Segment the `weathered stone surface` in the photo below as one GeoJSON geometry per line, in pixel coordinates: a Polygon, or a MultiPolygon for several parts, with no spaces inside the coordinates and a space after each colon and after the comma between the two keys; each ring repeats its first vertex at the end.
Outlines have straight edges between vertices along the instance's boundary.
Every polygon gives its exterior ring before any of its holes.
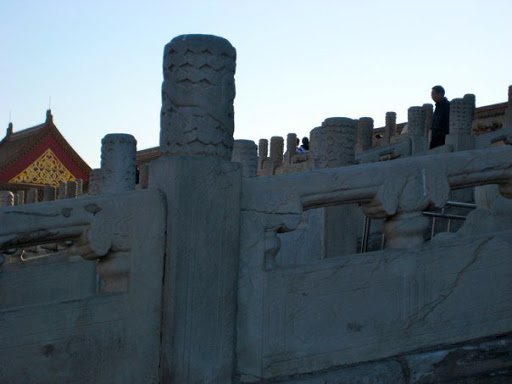
{"type": "Polygon", "coordinates": [[[136,175],[136,140],[132,135],[124,134],[108,134],[102,140],[100,189],[101,193],[117,193],[125,191],[129,191],[135,189],[136,175]]]}
{"type": "Polygon", "coordinates": [[[152,162],[150,188],[157,187],[169,196],[167,209],[168,215],[168,237],[164,286],[163,321],[170,326],[163,329],[162,340],[162,381],[167,383],[229,383],[233,374],[236,307],[236,281],[238,265],[241,168],[237,163],[189,158],[168,157],[152,162]]]}
{"type": "Polygon", "coordinates": [[[294,133],[290,133],[287,135],[286,144],[286,151],[284,157],[284,161],[285,165],[290,165],[292,162],[292,157],[296,155],[297,149],[297,135],[294,133]]]}
{"type": "Polygon", "coordinates": [[[248,140],[235,140],[234,145],[231,161],[240,163],[242,166],[242,177],[257,177],[257,164],[258,160],[257,155],[257,148],[256,144],[252,141],[248,140]]]}
{"type": "MultiPolygon", "coordinates": [[[[119,231],[119,237],[112,242],[116,250],[120,247],[130,253],[128,268],[131,272],[128,291],[114,295],[102,293],[98,280],[117,277],[100,275],[96,263],[84,260],[78,256],[85,249],[76,246],[59,253],[31,261],[10,261],[3,264],[0,276],[0,290],[5,293],[0,298],[0,358],[10,363],[0,365],[0,383],[30,382],[43,384],[57,382],[76,383],[93,382],[98,383],[159,382],[160,327],[161,321],[161,287],[163,268],[165,208],[162,196],[152,191],[141,191],[136,193],[121,194],[114,200],[109,197],[88,197],[7,208],[0,211],[0,235],[2,246],[17,237],[19,243],[46,237],[48,233],[70,239],[78,246],[77,237],[68,236],[84,223],[95,222],[103,232],[119,231]],[[32,234],[28,237],[18,236],[24,232],[32,234]]],[[[110,253],[107,258],[116,256],[110,253]]]]}
{"type": "Polygon", "coordinates": [[[449,130],[450,134],[471,134],[472,121],[474,110],[474,100],[461,98],[451,99],[450,106],[450,117],[449,130]]]}
{"type": "Polygon", "coordinates": [[[74,198],[78,197],[78,189],[76,181],[68,181],[67,183],[66,194],[66,198],[74,198]]]}
{"type": "Polygon", "coordinates": [[[500,338],[494,341],[488,341],[444,349],[434,352],[411,355],[404,358],[408,366],[411,384],[450,383],[508,383],[512,377],[512,340],[508,338],[500,338]]]}
{"type": "Polygon", "coordinates": [[[356,124],[354,120],[348,118],[338,117],[333,117],[325,120],[320,127],[313,129],[310,134],[310,146],[315,168],[331,168],[355,163],[355,148],[356,124]]]}
{"type": "Polygon", "coordinates": [[[373,133],[374,123],[372,118],[367,117],[363,117],[358,120],[357,125],[356,151],[356,153],[359,153],[369,149],[372,147],[373,133]]]}
{"type": "Polygon", "coordinates": [[[228,41],[219,37],[208,35],[183,35],[175,38],[166,46],[164,52],[161,119],[160,148],[162,155],[189,156],[212,156],[230,161],[233,145],[234,119],[233,103],[235,96],[235,86],[234,82],[236,51],[228,41]]]}
{"type": "Polygon", "coordinates": [[[102,173],[101,169],[92,169],[89,175],[89,191],[88,191],[90,195],[98,195],[101,193],[100,188],[101,190],[102,177],[102,173]]]}
{"type": "Polygon", "coordinates": [[[17,191],[16,196],[15,205],[21,205],[25,204],[25,191],[17,191]]]}
{"type": "Polygon", "coordinates": [[[58,199],[65,199],[67,194],[67,183],[63,182],[59,182],[58,193],[58,199]]]}
{"type": "Polygon", "coordinates": [[[44,189],[44,194],[43,201],[52,201],[56,199],[57,195],[57,188],[54,186],[45,186],[44,189]]]}
{"type": "Polygon", "coordinates": [[[384,134],[383,141],[384,144],[388,144],[390,141],[391,137],[395,136],[396,134],[396,113],[394,112],[387,112],[385,118],[385,130],[384,134]]]}
{"type": "Polygon", "coordinates": [[[453,343],[484,336],[490,333],[498,334],[509,331],[512,318],[512,311],[508,305],[512,291],[503,289],[512,277],[512,263],[509,258],[510,236],[509,232],[496,235],[451,243],[459,249],[456,255],[449,246],[415,251],[346,256],[304,267],[257,272],[255,261],[248,261],[243,253],[239,298],[240,318],[238,336],[240,371],[248,377],[272,377],[323,369],[333,366],[388,357],[412,350],[436,345],[440,342],[453,343]],[[244,288],[253,290],[250,296],[244,288]],[[251,345],[262,346],[255,349],[251,345]]]}
{"type": "Polygon", "coordinates": [[[423,107],[410,107],[408,110],[408,135],[411,142],[411,152],[412,156],[423,153],[427,148],[427,140],[425,136],[425,111],[423,107]]]}
{"type": "Polygon", "coordinates": [[[282,165],[284,161],[284,141],[283,137],[275,136],[270,139],[270,159],[274,170],[278,167],[282,165]]]}
{"type": "Polygon", "coordinates": [[[28,204],[32,204],[38,202],[38,192],[37,188],[30,188],[27,193],[26,203],[28,204]]]}
{"type": "Polygon", "coordinates": [[[386,383],[393,384],[406,384],[405,378],[400,364],[396,362],[387,362],[383,363],[368,364],[360,366],[337,369],[328,372],[306,375],[300,378],[278,381],[285,384],[382,384],[386,383]]]}

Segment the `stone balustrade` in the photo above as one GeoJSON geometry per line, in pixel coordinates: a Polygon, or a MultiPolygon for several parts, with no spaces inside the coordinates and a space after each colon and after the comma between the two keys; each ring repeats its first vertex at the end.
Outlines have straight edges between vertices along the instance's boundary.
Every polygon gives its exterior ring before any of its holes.
{"type": "MultiPolygon", "coordinates": [[[[302,210],[318,207],[358,202],[362,204],[364,213],[370,218],[385,218],[384,228],[389,248],[414,247],[423,244],[423,232],[428,226],[428,220],[422,214],[422,210],[440,208],[448,201],[450,190],[488,184],[499,184],[503,193],[508,196],[512,178],[512,166],[508,156],[512,156],[512,148],[505,147],[491,150],[467,151],[422,158],[406,158],[392,162],[370,163],[357,166],[313,171],[300,175],[277,176],[273,178],[244,180],[243,209],[249,211],[256,210],[283,215],[286,211],[292,223],[282,225],[283,228],[294,228],[300,220],[302,210]],[[300,182],[305,177],[309,183],[300,182]]],[[[281,227],[272,224],[276,229],[281,227]]]]}
{"type": "MultiPolygon", "coordinates": [[[[303,173],[257,178],[256,174],[271,175],[294,166],[296,134],[287,135],[287,155],[282,137],[272,137],[268,156],[268,140],[260,140],[258,160],[254,141],[233,140],[233,106],[236,51],[227,40],[215,36],[185,35],[174,39],[165,47],[160,140],[162,156],[149,164],[148,190],[135,190],[135,139],[129,135],[107,135],[102,142],[102,166],[91,174],[91,195],[76,199],[81,183],[61,183],[58,201],[13,207],[14,197],[11,193],[0,194],[0,249],[7,255],[19,248],[66,242],[70,244],[69,254],[82,256],[81,265],[71,256],[55,272],[47,265],[5,270],[7,256],[0,255],[1,277],[11,291],[2,297],[2,325],[11,332],[1,336],[3,361],[13,362],[0,370],[2,381],[13,382],[28,369],[27,380],[49,382],[55,378],[55,363],[64,382],[94,377],[97,382],[307,382],[336,381],[345,374],[376,372],[388,382],[405,382],[409,367],[417,367],[426,350],[511,333],[510,288],[510,226],[474,239],[466,237],[425,244],[423,235],[429,224],[421,212],[445,206],[451,190],[493,184],[505,198],[512,198],[512,148],[508,146],[386,161],[379,152],[375,163],[355,164],[356,125],[360,147],[369,146],[370,119],[329,118],[311,132],[311,149],[303,173]],[[368,217],[382,220],[388,248],[380,252],[319,259],[287,268],[275,262],[282,245],[278,235],[296,231],[315,208],[333,209],[350,204],[368,217]],[[34,273],[43,289],[53,283],[51,290],[24,289],[18,278],[33,282],[34,273]],[[59,278],[69,271],[74,273],[63,287],[59,278]],[[399,370],[396,375],[379,374],[392,366],[399,370]],[[479,285],[484,280],[492,289],[479,285]],[[84,279],[74,283],[74,275],[84,279]]],[[[421,153],[429,106],[409,109],[409,134],[387,148],[403,148],[404,157],[421,153]]],[[[470,95],[454,102],[453,137],[467,136],[467,122],[475,101],[470,95]]],[[[387,144],[396,126],[396,114],[386,114],[387,144]]],[[[43,200],[51,200],[56,191],[48,189],[43,200]]],[[[353,225],[354,216],[337,216],[353,225]]]]}

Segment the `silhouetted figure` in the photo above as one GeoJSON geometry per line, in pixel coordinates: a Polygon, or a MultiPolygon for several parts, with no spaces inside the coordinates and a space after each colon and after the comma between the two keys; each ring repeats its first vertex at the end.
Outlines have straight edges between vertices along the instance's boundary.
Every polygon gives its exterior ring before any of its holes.
{"type": "Polygon", "coordinates": [[[449,125],[450,103],[445,96],[445,91],[443,87],[439,85],[437,85],[432,88],[431,95],[432,99],[435,103],[435,110],[433,114],[433,118],[431,130],[431,136],[430,149],[440,146],[445,145],[445,137],[449,132],[449,125]]]}
{"type": "Polygon", "coordinates": [[[298,153],[305,153],[309,151],[309,139],[306,137],[305,136],[302,140],[302,144],[298,149],[298,153]]]}

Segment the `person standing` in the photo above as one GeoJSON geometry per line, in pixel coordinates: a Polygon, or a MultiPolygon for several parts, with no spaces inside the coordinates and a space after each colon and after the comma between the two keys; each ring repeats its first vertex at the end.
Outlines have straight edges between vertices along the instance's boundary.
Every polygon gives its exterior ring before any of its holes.
{"type": "Polygon", "coordinates": [[[432,99],[435,103],[435,109],[433,116],[431,131],[431,136],[430,149],[440,146],[445,145],[445,137],[449,132],[449,125],[450,103],[445,96],[445,91],[443,87],[439,85],[437,85],[432,88],[431,95],[432,99]]]}

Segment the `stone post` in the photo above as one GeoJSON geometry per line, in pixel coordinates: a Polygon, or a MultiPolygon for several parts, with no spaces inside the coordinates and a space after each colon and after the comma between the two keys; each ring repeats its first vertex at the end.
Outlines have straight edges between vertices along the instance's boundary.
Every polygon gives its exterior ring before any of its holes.
{"type": "Polygon", "coordinates": [[[263,165],[265,161],[268,157],[268,144],[269,144],[267,139],[261,139],[259,140],[258,149],[258,175],[260,174],[263,168],[263,165]]]}
{"type": "Polygon", "coordinates": [[[430,143],[430,139],[431,131],[433,120],[433,106],[434,105],[426,103],[428,104],[423,104],[423,106],[422,107],[425,113],[425,136],[427,139],[427,143],[430,143]]]}
{"type": "Polygon", "coordinates": [[[35,203],[38,202],[38,192],[37,188],[30,188],[27,195],[27,204],[35,203]]]}
{"type": "Polygon", "coordinates": [[[372,148],[374,123],[373,119],[368,117],[363,117],[358,120],[357,127],[356,149],[355,150],[356,153],[361,153],[364,151],[372,148]]]}
{"type": "Polygon", "coordinates": [[[126,134],[108,134],[102,139],[101,162],[101,173],[102,173],[100,189],[102,193],[118,193],[135,189],[136,175],[136,140],[132,135],[126,134]]]}
{"type": "Polygon", "coordinates": [[[0,208],[9,207],[14,205],[14,195],[12,192],[8,191],[0,191],[0,208]]]}
{"type": "Polygon", "coordinates": [[[505,112],[503,119],[503,128],[505,128],[512,127],[512,85],[510,85],[508,89],[508,106],[505,112]]]}
{"type": "Polygon", "coordinates": [[[240,163],[242,166],[242,173],[243,177],[257,177],[257,148],[256,144],[252,141],[248,140],[235,140],[233,150],[232,157],[231,161],[240,163]]]}
{"type": "Polygon", "coordinates": [[[54,186],[48,185],[44,187],[44,194],[43,201],[51,201],[56,200],[57,190],[58,189],[54,186]]]}
{"type": "Polygon", "coordinates": [[[467,95],[463,98],[458,98],[451,100],[450,105],[449,133],[446,137],[445,144],[452,145],[455,151],[458,151],[474,149],[474,137],[471,135],[472,131],[472,124],[475,105],[473,95],[467,95]]]}
{"type": "Polygon", "coordinates": [[[427,150],[427,142],[424,131],[425,127],[425,112],[423,107],[415,106],[417,107],[410,107],[408,110],[408,134],[411,141],[411,151],[413,156],[418,154],[427,150]]]}
{"type": "Polygon", "coordinates": [[[77,187],[77,196],[81,196],[83,193],[83,180],[81,179],[77,179],[75,180],[77,187]]]}
{"type": "Polygon", "coordinates": [[[76,181],[68,181],[67,184],[66,194],[66,198],[70,198],[73,199],[77,197],[78,196],[77,189],[77,185],[76,181]]]}
{"type": "Polygon", "coordinates": [[[25,204],[25,191],[17,191],[16,196],[16,205],[21,205],[25,204]]]}
{"type": "Polygon", "coordinates": [[[273,169],[274,169],[282,165],[284,160],[283,152],[284,150],[284,141],[283,137],[276,136],[272,137],[271,136],[270,145],[270,157],[273,165],[273,169]]]}
{"type": "Polygon", "coordinates": [[[101,169],[92,169],[89,175],[89,181],[88,194],[93,195],[99,195],[101,192],[102,174],[101,169]]]}
{"type": "Polygon", "coordinates": [[[394,112],[387,112],[385,118],[385,129],[383,139],[383,143],[385,144],[389,144],[392,136],[394,136],[396,132],[396,113],[394,112]]]}
{"type": "Polygon", "coordinates": [[[286,151],[284,157],[284,161],[285,165],[290,165],[292,162],[292,157],[296,154],[297,144],[297,135],[294,133],[290,133],[287,135],[286,146],[286,151]]]}
{"type": "Polygon", "coordinates": [[[65,199],[67,194],[67,183],[63,182],[59,182],[58,193],[58,199],[65,199]]]}
{"type": "MultiPolygon", "coordinates": [[[[310,151],[313,161],[314,168],[334,168],[355,164],[356,121],[348,118],[336,117],[326,119],[321,126],[314,129],[310,132],[310,151]]],[[[357,205],[342,205],[323,208],[323,223],[324,249],[324,257],[332,257],[356,252],[359,226],[354,224],[361,215],[357,205]]]]}
{"type": "Polygon", "coordinates": [[[310,136],[310,149],[313,160],[314,168],[333,168],[355,163],[355,146],[356,124],[354,120],[348,118],[338,117],[326,119],[321,126],[312,130],[310,136]]]}
{"type": "Polygon", "coordinates": [[[239,240],[240,206],[242,174],[240,164],[231,162],[234,124],[233,103],[235,95],[234,79],[236,51],[226,39],[208,35],[185,35],[174,38],[164,49],[160,146],[162,156],[150,164],[150,188],[157,188],[167,196],[167,237],[162,314],[163,318],[161,372],[160,383],[231,383],[234,373],[236,304],[239,240]]]}

